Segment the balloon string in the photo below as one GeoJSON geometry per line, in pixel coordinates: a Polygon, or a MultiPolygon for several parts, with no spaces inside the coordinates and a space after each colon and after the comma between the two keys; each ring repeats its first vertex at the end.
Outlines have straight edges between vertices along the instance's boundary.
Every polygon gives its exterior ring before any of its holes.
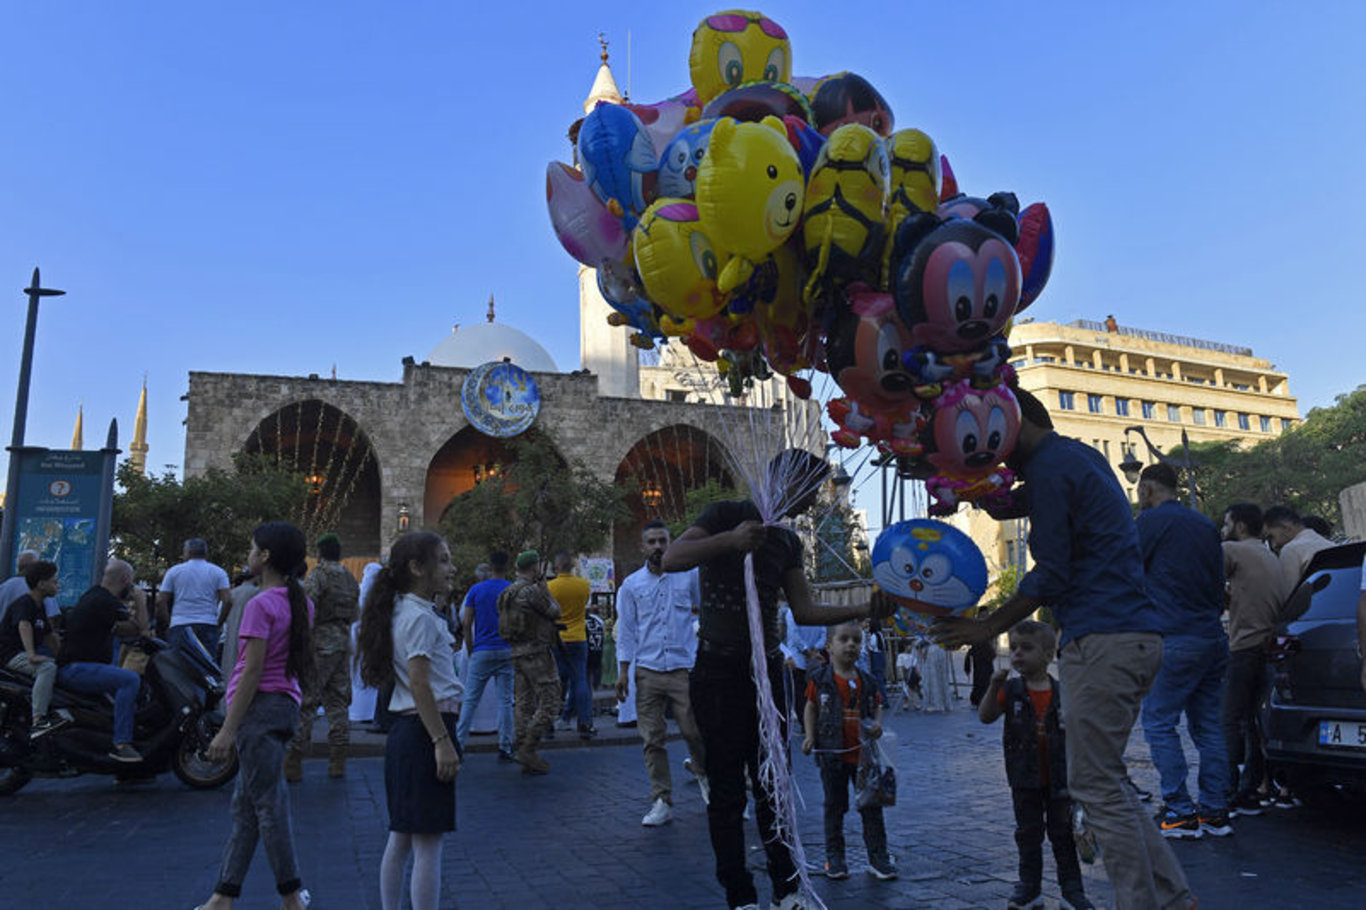
{"type": "Polygon", "coordinates": [[[798,834],[795,802],[796,790],[789,763],[787,743],[783,735],[781,715],[775,703],[768,672],[758,590],[754,569],[754,553],[749,551],[744,557],[744,575],[751,646],[751,669],[756,692],[756,712],[758,717],[760,754],[758,781],[769,799],[774,818],[773,837],[789,850],[795,869],[794,877],[798,880],[801,896],[812,910],[827,910],[812,886],[807,871],[804,847],[798,834]]]}

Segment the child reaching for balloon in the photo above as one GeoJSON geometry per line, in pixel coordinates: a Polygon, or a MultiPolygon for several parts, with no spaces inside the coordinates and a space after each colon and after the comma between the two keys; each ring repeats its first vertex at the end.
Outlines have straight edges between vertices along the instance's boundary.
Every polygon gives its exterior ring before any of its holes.
{"type": "MultiPolygon", "coordinates": [[[[826,643],[831,662],[811,672],[805,695],[803,754],[809,754],[815,749],[824,791],[824,820],[826,852],[825,876],[833,880],[848,878],[849,873],[845,857],[843,818],[848,809],[850,785],[855,782],[860,763],[863,738],[875,739],[881,736],[882,697],[873,678],[856,666],[862,647],[863,633],[859,623],[850,621],[828,627],[826,643]]],[[[882,805],[875,803],[859,809],[871,875],[883,880],[896,879],[898,871],[888,851],[882,805]]]]}
{"type": "Polygon", "coordinates": [[[1042,847],[1045,830],[1053,850],[1062,897],[1060,906],[1069,910],[1089,910],[1093,905],[1085,895],[1072,825],[1072,805],[1066,789],[1065,739],[1060,717],[1058,682],[1047,672],[1057,644],[1053,627],[1028,619],[1012,628],[1008,637],[1011,665],[1019,675],[1009,678],[1009,669],[996,670],[978,707],[980,721],[990,724],[1005,714],[1003,739],[1007,776],[1011,790],[1016,821],[1015,839],[1019,850],[1019,880],[1007,906],[1019,910],[1042,907],[1042,847]]]}

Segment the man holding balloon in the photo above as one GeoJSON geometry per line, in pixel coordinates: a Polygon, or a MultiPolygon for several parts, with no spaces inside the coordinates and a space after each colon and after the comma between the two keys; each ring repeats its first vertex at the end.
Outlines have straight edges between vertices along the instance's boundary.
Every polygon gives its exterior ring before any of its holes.
{"type": "Polygon", "coordinates": [[[1054,432],[1048,412],[1032,394],[1018,390],[1023,425],[1009,463],[1022,473],[1028,495],[1017,494],[1016,502],[1027,502],[1034,567],[1021,581],[1017,593],[997,611],[982,618],[946,617],[936,620],[932,634],[941,645],[954,648],[991,640],[1047,604],[1060,626],[1061,706],[1067,723],[1068,788],[1098,846],[1116,895],[1116,908],[1192,908],[1197,904],[1178,861],[1128,782],[1123,753],[1143,700],[1160,666],[1163,646],[1154,606],[1145,592],[1141,553],[1130,507],[1108,464],[1092,447],[1054,432]]]}

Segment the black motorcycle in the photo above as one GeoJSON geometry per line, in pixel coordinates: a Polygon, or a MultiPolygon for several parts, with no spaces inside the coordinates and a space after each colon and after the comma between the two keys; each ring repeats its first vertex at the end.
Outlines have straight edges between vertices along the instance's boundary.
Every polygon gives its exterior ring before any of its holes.
{"type": "Polygon", "coordinates": [[[208,759],[206,749],[223,722],[222,703],[225,690],[219,672],[205,652],[182,651],[156,639],[143,638],[132,646],[147,657],[136,708],[134,746],[144,757],[141,763],[120,762],[108,757],[113,731],[113,696],[72,693],[58,687],[53,694],[52,710],[68,712],[73,722],[35,740],[30,740],[32,678],[0,667],[0,796],[16,793],[35,776],[66,777],[88,773],[111,774],[123,779],[143,778],[170,770],[183,782],[196,790],[218,788],[235,776],[239,766],[234,752],[226,761],[215,762],[208,759]]]}

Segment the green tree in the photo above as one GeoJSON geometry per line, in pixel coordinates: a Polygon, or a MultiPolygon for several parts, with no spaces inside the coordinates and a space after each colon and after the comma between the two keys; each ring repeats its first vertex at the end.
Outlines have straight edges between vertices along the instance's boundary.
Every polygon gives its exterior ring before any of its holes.
{"type": "Polygon", "coordinates": [[[565,463],[547,440],[538,437],[524,436],[508,441],[514,457],[503,471],[453,499],[438,525],[451,546],[453,559],[465,573],[495,549],[514,554],[529,548],[537,549],[547,560],[560,549],[575,553],[591,552],[605,546],[614,522],[628,517],[622,489],[596,478],[582,462],[565,463]]]}
{"type": "Polygon", "coordinates": [[[812,577],[818,583],[866,579],[871,577],[870,556],[866,540],[866,533],[855,517],[853,506],[841,498],[830,499],[831,494],[822,492],[822,498],[827,504],[825,509],[817,506],[814,530],[812,577]]]}
{"type": "Polygon", "coordinates": [[[159,582],[166,570],[180,560],[183,541],[193,536],[206,539],[211,559],[229,569],[243,565],[250,546],[250,533],[259,523],[269,520],[301,520],[306,513],[310,494],[304,479],[258,456],[238,455],[231,471],[214,468],[182,482],[171,472],[147,476],[125,461],[117,470],[118,488],[114,496],[111,535],[113,555],[133,563],[141,579],[159,582]]]}
{"type": "Polygon", "coordinates": [[[689,528],[701,512],[709,505],[715,502],[729,500],[736,500],[746,498],[739,491],[715,478],[710,478],[704,484],[685,491],[683,514],[664,519],[672,538],[676,538],[689,528]]]}
{"type": "Polygon", "coordinates": [[[1345,488],[1366,479],[1366,385],[1337,398],[1334,406],[1312,410],[1301,424],[1248,449],[1229,442],[1192,444],[1192,454],[1200,463],[1193,473],[1201,510],[1217,522],[1221,520],[1223,510],[1234,501],[1249,501],[1264,506],[1285,503],[1303,514],[1320,515],[1336,527],[1342,523],[1338,495],[1345,488]]]}

